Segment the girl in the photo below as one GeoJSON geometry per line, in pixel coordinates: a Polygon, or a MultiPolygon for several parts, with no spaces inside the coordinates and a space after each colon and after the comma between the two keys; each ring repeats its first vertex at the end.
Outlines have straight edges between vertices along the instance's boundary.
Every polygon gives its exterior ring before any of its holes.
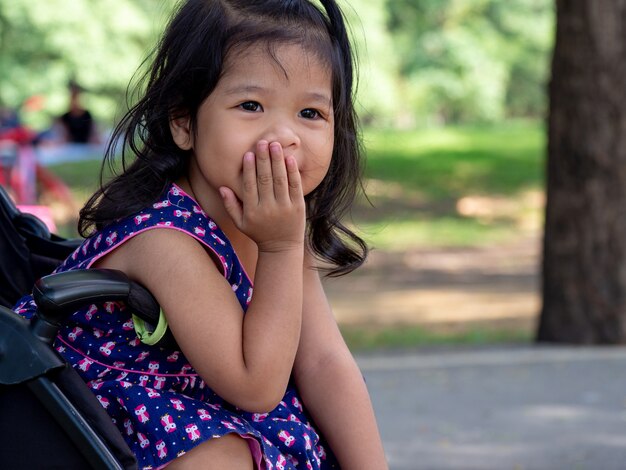
{"type": "Polygon", "coordinates": [[[359,179],[359,156],[352,99],[352,57],[342,15],[334,0],[322,0],[323,10],[306,0],[190,0],[183,2],[163,36],[148,76],[146,94],[127,114],[116,130],[106,158],[112,159],[118,141],[137,157],[121,174],[98,190],[81,212],[80,229],[86,240],[58,271],[91,267],[120,269],[152,291],[162,307],[161,322],[150,335],[123,305],[110,302],[90,306],[75,313],[59,334],[55,347],[81,374],[121,430],[143,468],[306,468],[387,469],[367,389],[333,319],[318,273],[322,266],[335,275],[349,272],[365,261],[366,245],[338,220],[352,201],[359,179]],[[156,343],[166,328],[175,336],[176,349],[156,343]]]}

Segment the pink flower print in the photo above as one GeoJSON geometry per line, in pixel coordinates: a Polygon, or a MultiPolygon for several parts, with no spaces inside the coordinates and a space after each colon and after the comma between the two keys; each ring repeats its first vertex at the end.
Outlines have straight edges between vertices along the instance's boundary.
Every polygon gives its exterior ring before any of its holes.
{"type": "Polygon", "coordinates": [[[276,468],[279,470],[284,470],[285,468],[285,464],[287,463],[285,458],[281,453],[281,456],[280,454],[276,463],[276,468]]]}
{"type": "Polygon", "coordinates": [[[140,214],[136,216],[135,216],[134,220],[136,225],[138,225],[150,219],[151,218],[151,214],[140,214]]]}
{"type": "Polygon", "coordinates": [[[132,386],[132,384],[130,382],[126,381],[120,381],[120,385],[125,389],[131,388],[132,386]]]}
{"type": "Polygon", "coordinates": [[[151,388],[146,388],[148,395],[149,398],[158,398],[162,395],[155,390],[151,388]]]}
{"type": "Polygon", "coordinates": [[[165,201],[158,202],[153,204],[153,208],[157,209],[161,209],[167,207],[169,207],[171,204],[169,200],[163,200],[165,201]]]}
{"type": "Polygon", "coordinates": [[[273,447],[273,443],[267,439],[264,435],[263,438],[264,443],[270,447],[273,447]]]}
{"type": "Polygon", "coordinates": [[[239,426],[243,425],[242,421],[239,418],[235,416],[230,419],[236,424],[241,425],[239,426]]]}
{"type": "Polygon", "coordinates": [[[104,305],[105,310],[110,314],[114,313],[115,307],[116,307],[115,302],[105,302],[104,305]]]}
{"type": "Polygon", "coordinates": [[[83,329],[77,326],[73,328],[73,330],[69,333],[68,334],[68,339],[72,342],[73,342],[83,333],[83,329]]]}
{"type": "Polygon", "coordinates": [[[209,414],[207,410],[201,408],[201,409],[196,410],[199,417],[202,421],[207,421],[212,419],[210,414],[209,414]]]}
{"type": "Polygon", "coordinates": [[[141,344],[141,342],[139,338],[135,338],[132,340],[128,342],[129,346],[136,347],[140,344],[141,344]]]}
{"type": "Polygon", "coordinates": [[[206,405],[216,411],[219,411],[221,409],[221,405],[217,404],[207,403],[206,405]]]}
{"type": "Polygon", "coordinates": [[[149,421],[149,414],[145,405],[146,404],[142,404],[138,406],[137,406],[134,411],[135,415],[139,418],[140,423],[145,423],[149,421]]]}
{"type": "Polygon", "coordinates": [[[179,351],[175,351],[167,357],[167,361],[170,362],[174,362],[178,360],[180,353],[179,351]]]}
{"type": "Polygon", "coordinates": [[[156,226],[161,227],[168,227],[173,225],[171,221],[161,221],[156,224],[156,226]]]}
{"type": "Polygon", "coordinates": [[[178,411],[184,411],[185,409],[185,407],[180,399],[172,398],[170,401],[175,409],[178,411]]]}
{"type": "Polygon", "coordinates": [[[97,307],[95,304],[91,304],[89,308],[85,314],[85,319],[88,321],[90,321],[95,313],[97,312],[97,307]]]}
{"type": "Polygon", "coordinates": [[[215,230],[217,227],[217,226],[213,220],[209,220],[208,223],[209,227],[211,230],[215,230]]]}
{"type": "Polygon", "coordinates": [[[295,414],[294,415],[293,413],[289,415],[288,420],[292,422],[300,422],[300,421],[295,414]]]}
{"type": "Polygon", "coordinates": [[[130,331],[134,329],[134,323],[132,319],[132,318],[130,319],[124,323],[123,322],[122,329],[125,331],[130,331]]]}
{"type": "Polygon", "coordinates": [[[142,351],[135,360],[136,363],[145,360],[149,355],[150,354],[149,351],[142,351]]]}
{"type": "Polygon", "coordinates": [[[186,210],[181,210],[178,209],[174,210],[174,215],[175,217],[187,219],[188,218],[192,216],[191,212],[186,210]]]}
{"type": "Polygon", "coordinates": [[[99,379],[100,378],[103,377],[108,374],[111,370],[111,369],[107,367],[108,368],[106,368],[98,374],[99,379]]]}
{"type": "Polygon", "coordinates": [[[149,376],[147,375],[141,375],[139,378],[139,382],[140,386],[145,387],[147,386],[149,380],[149,376]]]}
{"type": "Polygon", "coordinates": [[[192,209],[194,213],[199,214],[204,214],[204,212],[201,208],[196,205],[193,205],[192,209]]]}
{"type": "Polygon", "coordinates": [[[65,346],[61,345],[56,348],[56,351],[60,353],[64,353],[66,350],[65,346]]]}
{"type": "Polygon", "coordinates": [[[84,358],[78,362],[78,368],[82,371],[87,372],[91,366],[94,362],[94,361],[88,358],[84,358]]]}
{"type": "Polygon", "coordinates": [[[128,372],[124,371],[117,376],[115,380],[118,381],[122,381],[128,376],[128,372]]]}
{"type": "Polygon", "coordinates": [[[98,390],[102,387],[104,383],[102,381],[98,380],[93,380],[95,381],[89,381],[87,385],[94,390],[98,390]]]}
{"type": "Polygon", "coordinates": [[[298,466],[299,462],[294,456],[290,454],[286,454],[285,456],[294,466],[298,466]]]}
{"type": "Polygon", "coordinates": [[[267,413],[254,413],[253,416],[253,421],[256,422],[262,422],[267,418],[269,414],[267,413]]]}
{"type": "Polygon", "coordinates": [[[288,447],[291,447],[295,442],[295,437],[290,435],[286,430],[281,430],[278,434],[279,439],[288,447]]]}
{"type": "Polygon", "coordinates": [[[97,237],[94,243],[94,249],[98,249],[99,246],[101,242],[102,238],[102,234],[100,232],[97,237]]]}
{"type": "Polygon", "coordinates": [[[100,338],[104,336],[104,334],[105,334],[103,330],[97,328],[93,328],[93,334],[96,338],[100,338]]]}
{"type": "Polygon", "coordinates": [[[233,423],[223,420],[222,419],[221,424],[224,425],[227,429],[232,430],[236,430],[236,428],[233,424],[233,423]]]}
{"type": "Polygon", "coordinates": [[[81,246],[81,250],[84,256],[85,255],[86,255],[90,244],[90,240],[89,239],[81,246]]]}
{"type": "Polygon", "coordinates": [[[204,228],[196,226],[195,228],[194,226],[194,233],[199,236],[203,237],[206,235],[206,231],[204,228]]]}
{"type": "Polygon", "coordinates": [[[305,442],[305,449],[307,450],[311,450],[312,448],[310,436],[306,433],[302,435],[304,436],[303,437],[305,442]]]}
{"type": "Polygon", "coordinates": [[[137,436],[139,441],[139,444],[142,449],[146,449],[149,446],[150,442],[145,435],[140,432],[137,432],[137,436]]]}
{"type": "Polygon", "coordinates": [[[100,353],[105,356],[110,356],[112,352],[115,347],[116,343],[112,341],[110,341],[102,345],[99,349],[100,353]]]}
{"type": "Polygon", "coordinates": [[[194,441],[200,438],[201,436],[197,425],[193,424],[187,424],[189,425],[185,426],[185,430],[190,440],[194,441]]]}
{"type": "Polygon", "coordinates": [[[176,429],[176,425],[173,420],[173,418],[167,413],[162,416],[160,421],[165,431],[168,433],[174,432],[176,429]]]}
{"type": "Polygon", "coordinates": [[[110,404],[109,400],[105,397],[103,397],[100,395],[96,395],[96,397],[102,406],[106,409],[107,409],[110,404]]]}
{"type": "Polygon", "coordinates": [[[326,459],[326,455],[324,447],[322,445],[318,445],[320,446],[317,446],[317,452],[319,456],[322,460],[324,460],[326,459]]]}
{"type": "Polygon", "coordinates": [[[132,425],[132,424],[129,418],[126,418],[124,421],[124,427],[128,436],[130,436],[132,435],[134,431],[132,425]]]}
{"type": "Polygon", "coordinates": [[[117,232],[113,232],[112,234],[105,238],[105,241],[108,247],[112,246],[116,241],[118,237],[118,236],[117,232]]]}
{"type": "Polygon", "coordinates": [[[164,388],[164,384],[166,380],[166,378],[161,376],[157,376],[154,380],[154,386],[153,384],[154,389],[158,390],[162,390],[164,388]]]}
{"type": "Polygon", "coordinates": [[[182,194],[182,192],[178,187],[174,186],[170,189],[169,193],[175,196],[181,196],[182,194]]]}
{"type": "Polygon", "coordinates": [[[308,462],[307,460],[306,465],[307,470],[313,470],[313,468],[309,460],[308,462]]]}
{"type": "Polygon", "coordinates": [[[186,364],[182,366],[180,373],[183,374],[187,374],[191,369],[192,371],[192,367],[190,364],[186,364]]]}
{"type": "Polygon", "coordinates": [[[153,373],[157,373],[159,369],[159,363],[156,361],[150,361],[149,365],[148,366],[149,370],[153,373]]]}
{"type": "Polygon", "coordinates": [[[219,236],[212,232],[211,233],[211,237],[215,239],[220,245],[225,246],[226,244],[224,240],[219,237],[219,236]]]}
{"type": "Polygon", "coordinates": [[[303,408],[297,397],[293,397],[292,401],[292,405],[301,412],[303,412],[303,408]]]}
{"type": "Polygon", "coordinates": [[[162,459],[166,458],[168,451],[164,441],[163,440],[159,440],[155,445],[156,451],[157,449],[158,454],[157,454],[160,459],[162,459]]]}
{"type": "Polygon", "coordinates": [[[249,305],[252,299],[253,292],[253,288],[251,287],[249,287],[246,300],[246,305],[249,305]]]}
{"type": "Polygon", "coordinates": [[[121,361],[114,361],[113,364],[113,366],[119,368],[123,368],[125,365],[125,363],[121,361]]]}

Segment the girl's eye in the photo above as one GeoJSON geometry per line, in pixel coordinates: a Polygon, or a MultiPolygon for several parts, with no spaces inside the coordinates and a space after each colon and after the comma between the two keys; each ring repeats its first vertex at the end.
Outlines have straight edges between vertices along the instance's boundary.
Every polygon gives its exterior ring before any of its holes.
{"type": "Polygon", "coordinates": [[[257,112],[262,111],[262,107],[259,102],[252,101],[249,101],[242,103],[238,106],[242,109],[249,112],[257,112]]]}
{"type": "Polygon", "coordinates": [[[308,108],[301,111],[300,112],[300,116],[306,119],[316,119],[321,118],[321,114],[316,110],[311,108],[308,108]]]}

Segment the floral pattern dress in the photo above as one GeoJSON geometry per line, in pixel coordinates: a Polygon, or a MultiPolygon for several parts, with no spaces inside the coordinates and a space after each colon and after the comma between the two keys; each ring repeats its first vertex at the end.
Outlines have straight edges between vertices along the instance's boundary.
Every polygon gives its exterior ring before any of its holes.
{"type": "MultiPolygon", "coordinates": [[[[135,453],[140,468],[160,468],[206,440],[234,432],[248,441],[257,469],[330,469],[339,467],[329,448],[315,429],[292,381],[278,407],[269,413],[259,414],[245,412],[228,403],[211,390],[199,376],[180,351],[142,343],[137,336],[131,314],[122,302],[104,302],[87,306],[77,311],[61,329],[55,343],[55,348],[80,374],[122,433],[131,450],[135,453]]],[[[57,272],[90,267],[100,258],[143,231],[160,228],[174,229],[194,237],[216,256],[223,266],[224,274],[244,311],[251,300],[253,287],[226,236],[191,197],[173,183],[154,204],[137,214],[120,220],[93,234],[58,268],[57,272]]],[[[35,306],[31,296],[26,296],[14,307],[17,313],[27,318],[33,315],[35,306]]]]}

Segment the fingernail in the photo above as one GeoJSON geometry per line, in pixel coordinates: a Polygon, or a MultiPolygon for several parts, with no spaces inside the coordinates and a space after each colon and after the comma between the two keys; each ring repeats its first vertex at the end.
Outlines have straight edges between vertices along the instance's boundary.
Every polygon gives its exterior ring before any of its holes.
{"type": "Polygon", "coordinates": [[[281,147],[280,143],[276,142],[272,142],[270,145],[270,148],[274,151],[280,151],[281,147]]]}

